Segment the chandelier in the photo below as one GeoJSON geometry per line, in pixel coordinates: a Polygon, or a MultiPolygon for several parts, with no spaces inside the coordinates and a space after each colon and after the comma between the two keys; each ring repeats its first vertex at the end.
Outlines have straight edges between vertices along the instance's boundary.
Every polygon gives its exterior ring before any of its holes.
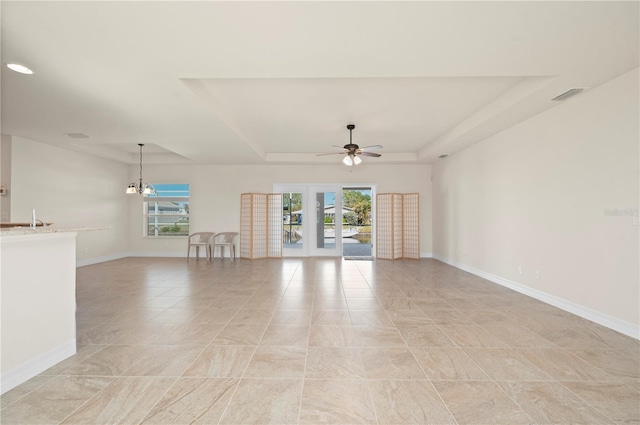
{"type": "Polygon", "coordinates": [[[137,144],[140,148],[140,174],[139,181],[130,183],[126,190],[126,194],[133,194],[137,193],[141,195],[148,195],[154,192],[153,187],[148,184],[143,183],[142,170],[142,149],[145,144],[137,144]]]}

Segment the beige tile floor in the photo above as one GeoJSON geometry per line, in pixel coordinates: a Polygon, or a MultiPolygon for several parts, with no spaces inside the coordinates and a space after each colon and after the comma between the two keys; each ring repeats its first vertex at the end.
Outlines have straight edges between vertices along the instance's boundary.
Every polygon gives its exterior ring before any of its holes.
{"type": "Polygon", "coordinates": [[[640,342],[434,260],[351,261],[329,258],[224,261],[130,258],[77,269],[77,354],[2,396],[1,424],[194,424],[640,424],[640,342]]]}

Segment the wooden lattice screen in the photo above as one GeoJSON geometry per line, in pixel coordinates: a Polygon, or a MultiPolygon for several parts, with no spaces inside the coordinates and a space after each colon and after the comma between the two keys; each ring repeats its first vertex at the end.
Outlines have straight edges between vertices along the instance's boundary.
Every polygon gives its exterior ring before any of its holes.
{"type": "Polygon", "coordinates": [[[420,259],[419,239],[419,194],[416,193],[403,194],[402,202],[403,208],[403,258],[420,259]]]}
{"type": "Polygon", "coordinates": [[[240,254],[241,258],[247,258],[251,259],[271,257],[282,257],[282,234],[283,230],[282,207],[282,194],[245,193],[241,195],[241,209],[240,254]]]}
{"type": "Polygon", "coordinates": [[[381,193],[376,196],[376,235],[377,259],[395,259],[404,258],[419,259],[419,194],[415,193],[400,194],[396,193],[381,193]]]}
{"type": "Polygon", "coordinates": [[[388,259],[393,259],[393,234],[393,195],[388,193],[384,194],[377,194],[376,201],[376,236],[377,258],[388,259]]]}
{"type": "Polygon", "coordinates": [[[267,256],[270,257],[278,258],[282,257],[283,241],[283,195],[280,193],[267,194],[267,256]]]}

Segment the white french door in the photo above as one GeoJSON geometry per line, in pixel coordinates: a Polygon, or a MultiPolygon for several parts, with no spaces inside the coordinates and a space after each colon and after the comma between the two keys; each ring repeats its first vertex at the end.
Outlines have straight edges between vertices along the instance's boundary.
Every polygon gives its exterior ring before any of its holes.
{"type": "Polygon", "coordinates": [[[342,188],[338,185],[274,185],[274,193],[283,193],[283,221],[284,225],[283,238],[283,256],[342,256],[342,188]]]}
{"type": "Polygon", "coordinates": [[[324,186],[313,186],[309,187],[309,193],[311,204],[309,209],[310,215],[313,221],[307,228],[309,231],[309,255],[314,256],[342,256],[342,241],[341,237],[342,231],[342,191],[340,186],[322,185],[324,186]]]}

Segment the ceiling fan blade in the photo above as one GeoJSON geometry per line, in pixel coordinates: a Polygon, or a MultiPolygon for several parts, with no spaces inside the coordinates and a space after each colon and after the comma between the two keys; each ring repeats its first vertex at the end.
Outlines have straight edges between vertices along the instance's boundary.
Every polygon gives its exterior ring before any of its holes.
{"type": "Polygon", "coordinates": [[[331,147],[341,149],[341,152],[329,153],[324,153],[316,154],[316,156],[321,156],[338,154],[343,155],[348,155],[348,159],[352,159],[352,164],[347,165],[359,164],[361,160],[357,156],[361,155],[365,156],[374,157],[380,157],[382,154],[371,153],[367,151],[382,149],[384,147],[381,145],[372,145],[361,148],[357,144],[353,143],[351,131],[355,128],[354,124],[350,124],[346,126],[349,131],[349,142],[343,146],[334,145],[331,147]]]}
{"type": "Polygon", "coordinates": [[[363,151],[368,150],[368,151],[381,149],[384,147],[381,145],[369,145],[371,146],[367,146],[360,148],[363,151]]]}
{"type": "Polygon", "coordinates": [[[342,154],[346,154],[348,152],[333,152],[329,153],[321,153],[315,155],[317,156],[334,155],[342,154]]]}
{"type": "Polygon", "coordinates": [[[364,151],[359,154],[363,156],[375,157],[379,157],[383,156],[381,154],[369,152],[364,151]]]}

